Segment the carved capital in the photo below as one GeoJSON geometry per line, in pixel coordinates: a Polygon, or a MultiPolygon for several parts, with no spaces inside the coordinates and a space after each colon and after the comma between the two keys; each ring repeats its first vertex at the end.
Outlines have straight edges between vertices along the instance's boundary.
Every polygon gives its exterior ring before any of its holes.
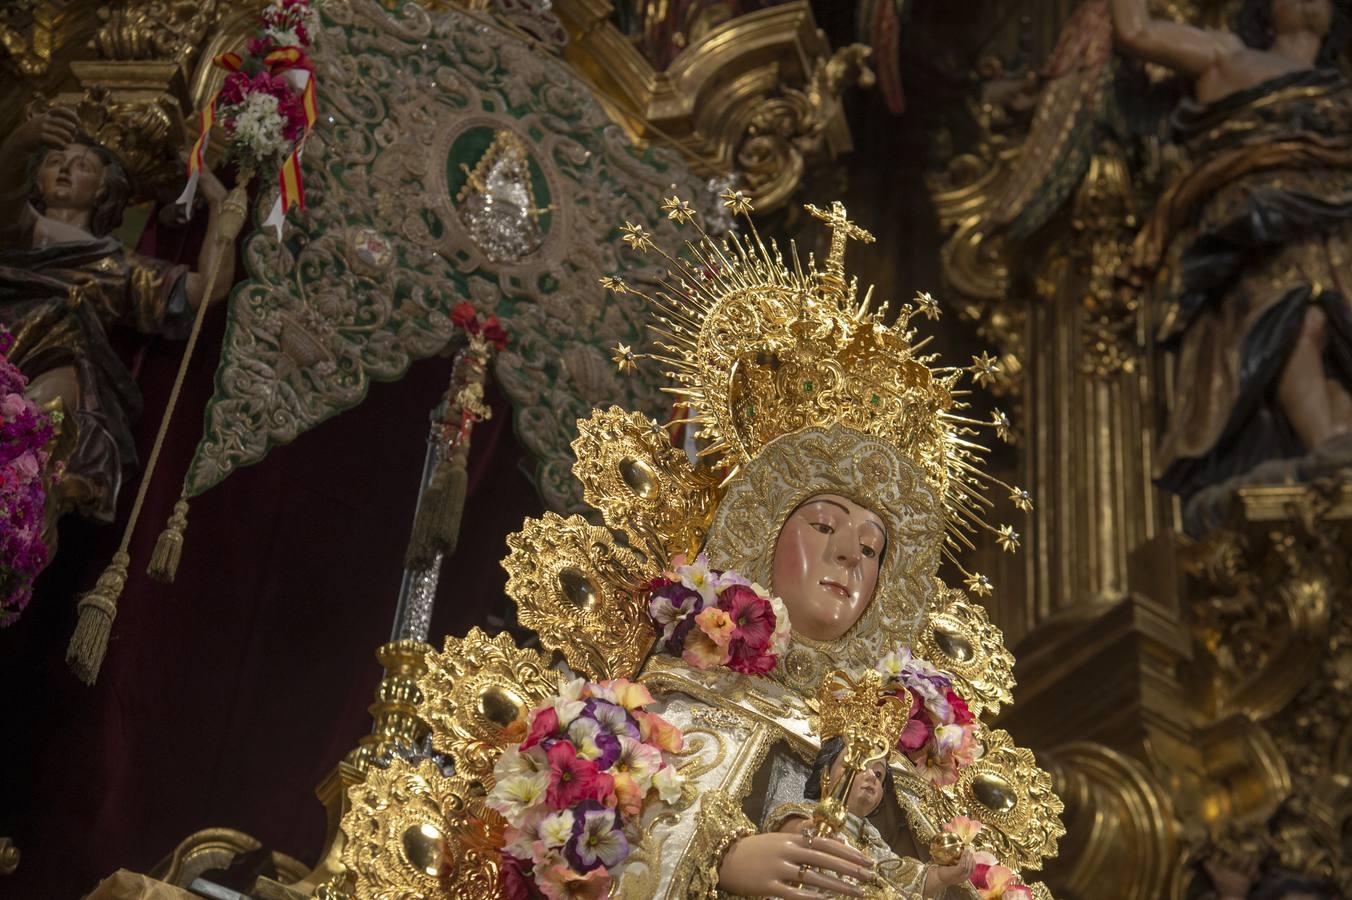
{"type": "Polygon", "coordinates": [[[185,77],[192,60],[210,29],[218,20],[218,0],[197,0],[191,3],[180,0],[123,0],[99,8],[99,14],[102,24],[89,44],[101,59],[112,61],[168,61],[177,66],[185,77]]]}
{"type": "Polygon", "coordinates": [[[565,0],[554,7],[570,35],[564,57],[592,84],[613,117],[638,141],[670,144],[686,155],[695,173],[710,177],[736,172],[761,212],[783,205],[796,189],[808,167],[847,151],[852,146],[839,97],[848,87],[872,85],[873,74],[867,65],[868,48],[857,44],[832,52],[805,0],[795,0],[732,19],[713,28],[680,52],[666,69],[658,71],[610,21],[610,4],[599,0],[565,0]]]}

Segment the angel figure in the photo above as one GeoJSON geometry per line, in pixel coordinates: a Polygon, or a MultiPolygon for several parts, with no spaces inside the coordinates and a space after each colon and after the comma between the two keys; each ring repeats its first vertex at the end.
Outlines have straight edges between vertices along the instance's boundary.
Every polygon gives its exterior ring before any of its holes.
{"type": "Polygon", "coordinates": [[[1166,191],[1137,242],[1137,264],[1147,271],[1167,269],[1165,314],[1159,335],[1177,351],[1171,416],[1160,453],[1160,484],[1187,498],[1205,487],[1240,477],[1264,461],[1307,455],[1313,460],[1345,463],[1352,458],[1352,157],[1352,89],[1335,64],[1352,36],[1352,7],[1343,0],[1245,0],[1234,32],[1208,30],[1150,17],[1145,0],[1111,0],[1116,46],[1129,55],[1168,67],[1191,81],[1194,97],[1184,101],[1173,116],[1174,137],[1185,149],[1191,165],[1166,191]]]}
{"type": "MultiPolygon", "coordinates": [[[[121,478],[136,458],[131,427],[141,410],[141,398],[133,377],[110,344],[108,330],[118,324],[178,340],[186,336],[205,289],[203,278],[188,266],[151,259],[125,248],[111,233],[119,224],[132,190],[128,175],[114,154],[84,134],[74,110],[56,107],[29,119],[0,145],[0,320],[17,338],[9,356],[30,379],[29,395],[41,405],[58,398],[77,431],[76,444],[60,486],[62,510],[73,508],[97,520],[112,521],[121,478]]],[[[204,168],[201,185],[209,209],[209,225],[199,264],[208,267],[217,244],[213,236],[226,189],[204,168]]],[[[224,254],[214,300],[223,299],[233,281],[233,250],[224,254]]]]}

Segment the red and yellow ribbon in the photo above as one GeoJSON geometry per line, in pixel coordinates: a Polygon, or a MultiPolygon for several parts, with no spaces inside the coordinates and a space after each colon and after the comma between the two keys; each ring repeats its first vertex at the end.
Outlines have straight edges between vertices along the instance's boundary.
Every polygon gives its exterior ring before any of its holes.
{"type": "MultiPolygon", "coordinates": [[[[264,224],[275,228],[280,239],[283,217],[295,206],[305,209],[304,193],[300,162],[303,144],[318,117],[316,90],[312,64],[303,50],[297,47],[285,47],[272,50],[263,57],[262,62],[270,74],[283,78],[295,89],[300,91],[306,126],[304,132],[280,167],[278,173],[279,197],[264,224]]],[[[215,123],[219,90],[211,99],[199,116],[199,133],[190,155],[188,184],[178,199],[179,204],[191,204],[198,183],[210,132],[215,123]]],[[[231,73],[240,72],[246,60],[237,52],[221,53],[213,59],[213,64],[231,73]]]]}

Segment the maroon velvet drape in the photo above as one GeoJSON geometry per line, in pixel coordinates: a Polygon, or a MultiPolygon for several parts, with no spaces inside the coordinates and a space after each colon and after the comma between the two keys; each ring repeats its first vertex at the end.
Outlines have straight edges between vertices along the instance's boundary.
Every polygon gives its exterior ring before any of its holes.
{"type": "MultiPolygon", "coordinates": [[[[137,482],[124,483],[116,527],[69,519],[62,526],[60,551],[23,618],[0,636],[0,836],[11,836],[24,854],[17,873],[0,879],[0,898],[77,898],[118,866],[145,871],[195,829],[224,825],[251,833],[269,847],[313,862],[323,839],[323,812],[312,789],[371,725],[366,709],[381,673],[372,652],[389,637],[431,411],[445,389],[451,362],[444,357],[420,362],[400,382],[374,385],[363,405],[320,426],[192,501],[182,564],[175,584],[161,585],[143,574],[153,543],[172,507],[197,439],[224,329],[224,305],[210,314],[132,548],[133,564],[101,675],[92,689],[76,681],[64,662],[78,592],[91,586],[115,549],[137,482]]],[[[470,484],[460,548],[444,565],[432,636],[459,633],[503,610],[505,536],[543,506],[522,470],[529,464],[511,432],[509,407],[491,390],[494,418],[475,429],[470,460],[470,484]]],[[[130,348],[147,403],[137,440],[146,459],[183,345],[154,341],[130,348]]],[[[140,249],[165,258],[191,258],[192,238],[151,233],[140,249]]]]}

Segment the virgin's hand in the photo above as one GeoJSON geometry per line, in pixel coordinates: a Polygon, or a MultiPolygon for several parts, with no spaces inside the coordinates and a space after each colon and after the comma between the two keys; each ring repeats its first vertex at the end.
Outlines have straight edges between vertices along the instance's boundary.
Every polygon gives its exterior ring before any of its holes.
{"type": "Polygon", "coordinates": [[[926,896],[933,896],[942,888],[967,882],[973,873],[975,865],[974,853],[970,847],[966,847],[957,863],[950,866],[935,866],[930,869],[926,881],[925,892],[926,896]]]}
{"type": "Polygon", "coordinates": [[[719,869],[719,888],[736,895],[777,897],[789,900],[816,900],[824,889],[831,896],[863,897],[863,891],[836,876],[846,876],[865,882],[873,880],[873,863],[864,855],[840,842],[822,837],[814,838],[810,845],[805,837],[799,834],[776,832],[746,836],[734,843],[724,857],[719,869]]]}

